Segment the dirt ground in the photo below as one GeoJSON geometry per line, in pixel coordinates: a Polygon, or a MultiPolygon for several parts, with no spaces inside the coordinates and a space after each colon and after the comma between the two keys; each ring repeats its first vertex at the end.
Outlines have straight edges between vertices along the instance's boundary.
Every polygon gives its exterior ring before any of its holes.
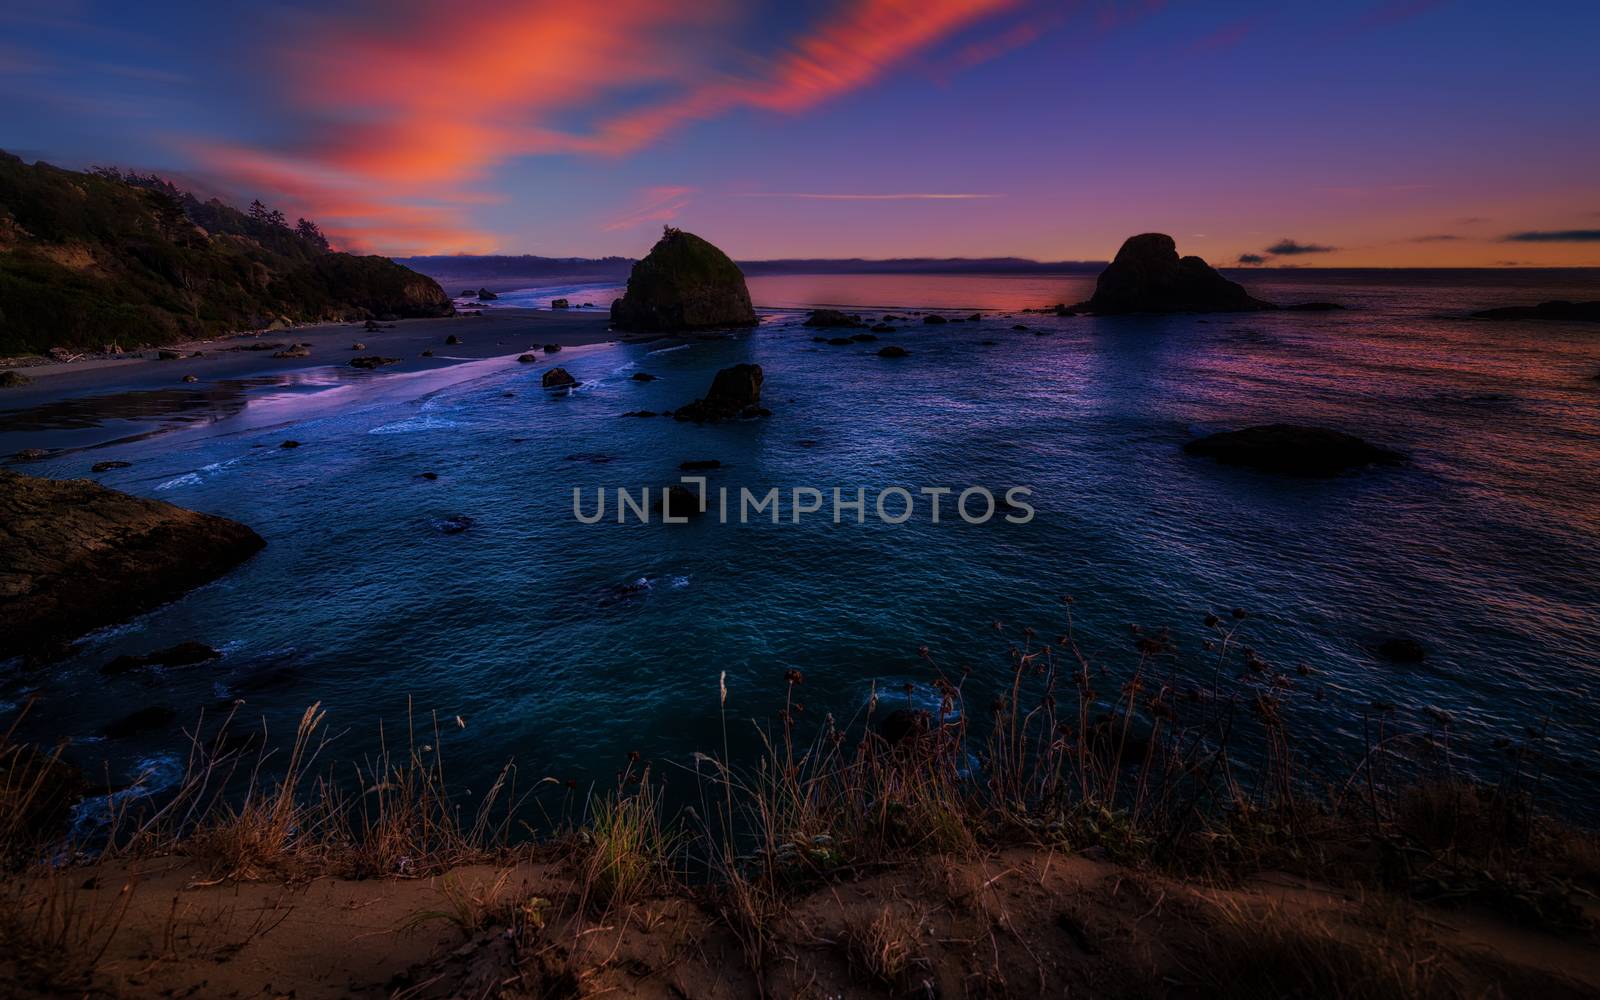
{"type": "Polygon", "coordinates": [[[576,874],[559,862],[458,868],[432,878],[214,883],[191,863],[178,858],[71,868],[9,887],[0,961],[0,993],[9,996],[224,997],[754,997],[1316,996],[1585,997],[1600,995],[1600,953],[1592,932],[1561,934],[1518,926],[1485,912],[1425,908],[1268,875],[1234,888],[1183,882],[1076,855],[1019,848],[979,860],[932,857],[913,865],[796,889],[778,906],[741,906],[726,893],[683,891],[608,908],[583,901],[576,874]]]}

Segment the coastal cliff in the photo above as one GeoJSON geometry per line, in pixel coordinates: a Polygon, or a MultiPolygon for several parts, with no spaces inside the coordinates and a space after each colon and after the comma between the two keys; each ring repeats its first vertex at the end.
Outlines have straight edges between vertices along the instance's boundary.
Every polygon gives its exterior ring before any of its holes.
{"type": "Polygon", "coordinates": [[[151,610],[226,573],[266,544],[252,529],[233,521],[114,491],[87,480],[50,480],[0,470],[0,619],[7,625],[0,633],[0,661],[24,653],[49,655],[80,635],[151,610]]]}
{"type": "Polygon", "coordinates": [[[257,203],[248,214],[215,200],[204,202],[159,179],[111,171],[75,172],[0,153],[0,355],[42,353],[54,348],[157,345],[227,331],[262,328],[275,323],[451,315],[452,302],[435,281],[384,258],[332,252],[315,224],[303,220],[295,227],[257,203]]]}

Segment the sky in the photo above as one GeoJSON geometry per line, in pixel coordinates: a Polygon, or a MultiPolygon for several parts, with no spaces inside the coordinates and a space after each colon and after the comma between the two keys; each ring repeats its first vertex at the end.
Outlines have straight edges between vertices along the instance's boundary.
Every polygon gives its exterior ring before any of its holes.
{"type": "Polygon", "coordinates": [[[556,256],[642,256],[667,223],[693,230],[743,260],[787,257],[1022,256],[1050,260],[1106,260],[1128,234],[1161,230],[1217,266],[1600,265],[1600,4],[1593,1],[1355,0],[1340,3],[1249,0],[772,0],[292,0],[204,3],[0,0],[0,147],[29,160],[153,170],[198,193],[244,204],[253,198],[319,222],[340,248],[389,254],[528,253],[556,256]]]}

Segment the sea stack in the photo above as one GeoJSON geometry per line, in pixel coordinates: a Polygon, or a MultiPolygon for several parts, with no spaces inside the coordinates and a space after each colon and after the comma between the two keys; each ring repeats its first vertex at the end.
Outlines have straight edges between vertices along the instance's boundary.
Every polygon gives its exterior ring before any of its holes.
{"type": "Polygon", "coordinates": [[[0,622],[0,660],[24,653],[49,655],[84,633],[140,615],[228,572],[266,544],[253,530],[237,522],[118,492],[86,480],[55,481],[0,470],[0,622]]]}
{"type": "Polygon", "coordinates": [[[1072,308],[1099,314],[1260,311],[1277,308],[1271,304],[1251,297],[1242,286],[1223,277],[1198,256],[1179,257],[1174,239],[1167,234],[1147,233],[1127,238],[1111,264],[1099,276],[1093,298],[1072,308]]]}
{"type": "Polygon", "coordinates": [[[629,331],[672,331],[755,326],[758,322],[742,272],[727,255],[704,239],[669,226],[648,255],[633,266],[624,296],[612,303],[611,322],[615,329],[629,331]]]}

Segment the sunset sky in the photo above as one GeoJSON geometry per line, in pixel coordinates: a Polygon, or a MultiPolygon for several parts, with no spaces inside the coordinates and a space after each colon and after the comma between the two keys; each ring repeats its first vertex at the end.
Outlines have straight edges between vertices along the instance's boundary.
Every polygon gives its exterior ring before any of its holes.
{"type": "Polygon", "coordinates": [[[1026,255],[1043,259],[1106,259],[1128,233],[1160,229],[1216,264],[1321,265],[1600,264],[1600,3],[1464,0],[1033,2],[1026,0],[833,0],[813,3],[718,0],[341,0],[195,3],[5,0],[0,15],[0,149],[70,167],[106,164],[157,171],[201,193],[264,202],[319,221],[341,246],[395,254],[477,252],[639,256],[667,221],[704,234],[738,258],[1026,255]]]}

